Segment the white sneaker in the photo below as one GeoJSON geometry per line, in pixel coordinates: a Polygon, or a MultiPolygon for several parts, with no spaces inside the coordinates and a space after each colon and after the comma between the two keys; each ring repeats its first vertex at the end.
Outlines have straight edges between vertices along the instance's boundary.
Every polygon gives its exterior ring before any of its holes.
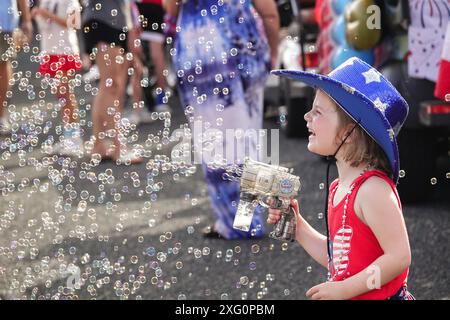
{"type": "Polygon", "coordinates": [[[80,158],[83,157],[84,153],[83,143],[82,139],[78,137],[79,138],[67,138],[62,141],[55,144],[53,146],[52,154],[55,154],[63,156],[76,157],[80,158]]]}
{"type": "Polygon", "coordinates": [[[130,122],[131,123],[138,126],[141,121],[140,117],[140,113],[135,111],[131,111],[126,117],[130,122]]]}
{"type": "Polygon", "coordinates": [[[5,118],[1,118],[0,121],[0,135],[7,135],[11,134],[11,127],[9,123],[5,118]]]}

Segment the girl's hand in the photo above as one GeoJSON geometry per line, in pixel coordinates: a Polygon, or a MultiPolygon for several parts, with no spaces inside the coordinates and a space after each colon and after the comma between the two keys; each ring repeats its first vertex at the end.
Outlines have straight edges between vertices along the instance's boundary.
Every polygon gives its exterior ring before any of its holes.
{"type": "MultiPolygon", "coordinates": [[[[281,212],[279,209],[275,209],[269,208],[268,213],[269,213],[267,221],[270,224],[275,224],[280,220],[281,216],[281,212]]],[[[295,213],[296,221],[297,223],[299,215],[299,206],[297,200],[293,199],[291,199],[291,203],[290,203],[295,213]]],[[[269,205],[272,204],[272,199],[269,199],[269,205]]]]}
{"type": "Polygon", "coordinates": [[[350,299],[346,295],[346,291],[342,282],[326,282],[315,286],[311,288],[306,292],[306,296],[314,300],[341,300],[350,299]]]}

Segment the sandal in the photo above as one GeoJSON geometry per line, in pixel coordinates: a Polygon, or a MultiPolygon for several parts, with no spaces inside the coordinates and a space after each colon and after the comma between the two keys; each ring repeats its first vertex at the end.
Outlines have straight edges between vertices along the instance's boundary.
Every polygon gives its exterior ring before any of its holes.
{"type": "Polygon", "coordinates": [[[202,230],[202,233],[203,237],[207,238],[216,239],[220,239],[224,237],[216,230],[214,226],[211,225],[206,227],[202,230]]]}

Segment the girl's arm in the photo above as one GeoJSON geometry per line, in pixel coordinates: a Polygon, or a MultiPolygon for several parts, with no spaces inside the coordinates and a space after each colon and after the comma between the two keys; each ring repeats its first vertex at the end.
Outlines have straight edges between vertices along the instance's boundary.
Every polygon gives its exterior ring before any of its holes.
{"type": "MultiPolygon", "coordinates": [[[[300,216],[298,202],[295,200],[291,200],[291,205],[295,211],[296,219],[296,239],[298,242],[307,252],[313,259],[326,268],[328,267],[327,240],[325,236],[316,231],[301,215],[300,216]]],[[[273,209],[269,209],[268,223],[275,224],[280,218],[280,210],[273,209]]]]}
{"type": "Polygon", "coordinates": [[[355,201],[355,209],[360,208],[362,214],[362,218],[371,229],[379,242],[384,254],[377,259],[368,267],[359,273],[343,281],[348,297],[358,296],[374,289],[374,285],[378,285],[382,286],[389,282],[406,270],[410,266],[411,260],[411,255],[407,231],[402,213],[395,195],[392,189],[383,179],[376,177],[372,177],[365,182],[360,188],[355,201]]]}
{"type": "Polygon", "coordinates": [[[271,58],[272,68],[276,67],[276,62],[278,53],[279,33],[280,24],[278,12],[275,2],[272,0],[269,1],[265,0],[253,0],[253,4],[255,9],[261,17],[263,22],[264,28],[267,36],[270,49],[271,53],[271,58]]]}

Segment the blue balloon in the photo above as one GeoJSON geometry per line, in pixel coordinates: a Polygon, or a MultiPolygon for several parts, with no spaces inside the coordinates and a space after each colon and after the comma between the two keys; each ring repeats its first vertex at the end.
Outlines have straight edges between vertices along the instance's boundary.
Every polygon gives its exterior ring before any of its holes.
{"type": "Polygon", "coordinates": [[[344,12],[346,7],[352,0],[332,0],[331,2],[331,6],[336,16],[337,15],[343,15],[344,12]]]}
{"type": "Polygon", "coordinates": [[[338,45],[346,45],[347,41],[345,35],[345,19],[343,15],[341,15],[334,21],[331,30],[331,36],[333,41],[338,45]]]}
{"type": "Polygon", "coordinates": [[[330,65],[333,70],[335,68],[344,62],[348,59],[352,57],[357,57],[369,64],[373,65],[375,61],[375,56],[373,50],[358,51],[350,48],[347,46],[340,46],[333,52],[330,65]]]}

